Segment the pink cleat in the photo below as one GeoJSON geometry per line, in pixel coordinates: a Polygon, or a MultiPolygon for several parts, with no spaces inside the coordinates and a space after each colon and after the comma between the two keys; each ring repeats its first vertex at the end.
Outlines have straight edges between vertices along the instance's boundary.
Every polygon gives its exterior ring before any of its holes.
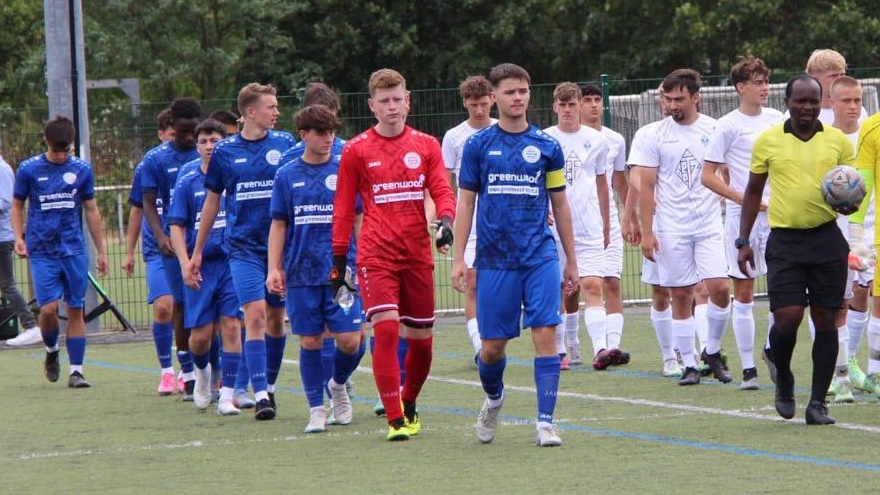
{"type": "Polygon", "coordinates": [[[566,355],[562,355],[561,357],[560,364],[560,370],[570,370],[570,365],[566,355]]]}
{"type": "Polygon", "coordinates": [[[165,372],[167,373],[162,373],[157,391],[160,396],[167,396],[172,394],[175,392],[175,388],[176,382],[174,373],[169,373],[165,372]]]}
{"type": "Polygon", "coordinates": [[[185,392],[185,382],[182,376],[182,375],[179,374],[177,378],[177,390],[179,394],[184,394],[185,392]]]}

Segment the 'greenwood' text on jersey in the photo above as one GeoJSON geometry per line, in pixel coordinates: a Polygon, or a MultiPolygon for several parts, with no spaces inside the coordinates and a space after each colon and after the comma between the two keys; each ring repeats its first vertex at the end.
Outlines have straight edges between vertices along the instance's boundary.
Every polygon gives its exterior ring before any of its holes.
{"type": "MultiPolygon", "coordinates": [[[[178,179],[166,217],[168,225],[177,225],[183,227],[186,233],[187,252],[191,255],[193,251],[201,217],[202,210],[207,194],[204,184],[206,175],[201,170],[201,159],[186,165],[178,179]]],[[[225,252],[223,248],[226,223],[226,196],[221,196],[219,208],[212,230],[206,241],[203,251],[203,259],[225,258],[225,252]]]]}

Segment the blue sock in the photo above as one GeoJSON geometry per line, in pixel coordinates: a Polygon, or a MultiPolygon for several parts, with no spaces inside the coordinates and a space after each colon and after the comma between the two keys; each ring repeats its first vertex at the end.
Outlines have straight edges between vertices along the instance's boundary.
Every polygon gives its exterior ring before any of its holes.
{"type": "Polygon", "coordinates": [[[482,359],[478,359],[478,372],[484,390],[489,398],[493,400],[497,400],[501,398],[504,389],[503,376],[506,365],[506,356],[499,361],[493,364],[486,364],[482,359]]]}
{"type": "Polygon", "coordinates": [[[366,342],[362,339],[356,356],[356,360],[353,364],[352,369],[350,374],[354,372],[357,368],[366,352],[366,342]]]}
{"type": "Polygon", "coordinates": [[[189,373],[193,372],[193,359],[192,354],[188,351],[177,351],[177,357],[180,367],[181,372],[185,373],[189,373]]]}
{"type": "Polygon", "coordinates": [[[153,322],[152,329],[152,335],[160,367],[164,369],[172,367],[172,357],[171,352],[173,341],[173,329],[171,323],[163,323],[153,322]]]}
{"type": "Polygon", "coordinates": [[[60,332],[57,328],[53,330],[45,330],[41,331],[43,340],[45,347],[49,348],[53,348],[57,346],[60,332]]]}
{"type": "Polygon", "coordinates": [[[329,381],[334,375],[334,357],[336,350],[335,339],[331,337],[323,339],[323,345],[321,351],[321,356],[323,373],[322,378],[323,387],[329,399],[331,395],[328,386],[329,381]]]}
{"type": "Polygon", "coordinates": [[[334,365],[333,380],[339,384],[344,384],[348,379],[358,364],[360,354],[356,351],[353,355],[346,354],[337,348],[334,354],[334,365]]]}
{"type": "Polygon", "coordinates": [[[284,350],[286,343],[286,335],[281,337],[274,337],[267,334],[265,337],[266,351],[266,375],[268,384],[275,384],[280,370],[283,358],[284,350]]]}
{"type": "Polygon", "coordinates": [[[537,394],[538,414],[537,420],[540,422],[552,423],[557,397],[560,372],[560,357],[557,355],[547,357],[536,357],[534,360],[534,376],[537,394]]]}
{"type": "MultiPolygon", "coordinates": [[[[235,390],[247,390],[248,384],[250,377],[246,359],[240,359],[234,387],[235,390]]],[[[246,334],[246,330],[242,327],[241,334],[241,344],[244,345],[246,334]]]]}
{"type": "Polygon", "coordinates": [[[398,346],[398,359],[400,371],[400,385],[403,386],[406,377],[405,364],[406,355],[408,350],[408,343],[406,337],[399,337],[398,346]]]}
{"type": "Polygon", "coordinates": [[[220,357],[222,350],[222,341],[219,334],[218,334],[213,337],[209,351],[209,362],[212,368],[212,371],[217,372],[220,368],[220,357]]]}
{"type": "Polygon", "coordinates": [[[224,351],[222,354],[221,363],[222,371],[221,386],[225,388],[234,388],[240,364],[243,360],[241,358],[241,353],[224,351]]]}
{"type": "Polygon", "coordinates": [[[267,347],[265,341],[261,340],[247,340],[244,345],[245,357],[250,374],[251,382],[254,392],[266,391],[267,387],[266,365],[267,347]]]}
{"type": "Polygon", "coordinates": [[[305,394],[310,407],[318,407],[323,405],[323,391],[322,380],[323,378],[321,350],[308,350],[300,348],[300,372],[305,394]]]}
{"type": "Polygon", "coordinates": [[[209,357],[210,359],[209,353],[199,354],[191,353],[193,362],[198,369],[202,370],[206,369],[209,363],[209,357]]]}
{"type": "Polygon", "coordinates": [[[86,345],[86,337],[73,337],[67,336],[66,342],[68,357],[70,365],[83,365],[86,345]]]}

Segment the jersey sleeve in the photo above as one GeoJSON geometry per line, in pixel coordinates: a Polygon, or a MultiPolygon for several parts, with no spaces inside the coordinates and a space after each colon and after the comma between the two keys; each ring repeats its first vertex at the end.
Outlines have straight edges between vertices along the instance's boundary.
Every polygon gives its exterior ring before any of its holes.
{"type": "Polygon", "coordinates": [[[428,141],[427,165],[428,169],[427,184],[430,193],[436,205],[437,217],[440,218],[445,217],[454,218],[455,214],[455,200],[453,192],[446,175],[446,169],[443,164],[443,160],[440,147],[435,138],[430,138],[428,141]]]}
{"type": "Polygon", "coordinates": [[[84,201],[91,200],[95,197],[94,175],[92,169],[88,166],[84,166],[84,179],[81,192],[81,196],[84,201]]]}
{"type": "Polygon", "coordinates": [[[289,221],[288,210],[287,206],[288,202],[287,191],[289,191],[287,177],[286,166],[278,170],[275,177],[273,185],[272,194],[270,201],[270,212],[273,220],[281,220],[287,222],[289,221]]]}
{"type": "Polygon", "coordinates": [[[752,158],[750,166],[750,172],[757,174],[767,174],[769,170],[769,157],[766,142],[767,140],[766,133],[762,133],[757,139],[753,148],[752,154],[752,158]]]}
{"type": "Polygon", "coordinates": [[[653,144],[655,140],[653,139],[649,129],[643,128],[636,132],[631,148],[629,157],[628,164],[632,166],[638,166],[651,167],[655,168],[659,167],[659,157],[653,144]]]}
{"type": "MultiPolygon", "coordinates": [[[[205,188],[210,191],[220,194],[225,190],[223,175],[227,154],[221,146],[220,149],[215,148],[210,160],[207,173],[206,172],[205,188]]],[[[232,191],[227,192],[232,193],[232,191]]]]}
{"type": "Polygon", "coordinates": [[[565,181],[564,170],[565,159],[560,144],[554,140],[554,143],[549,155],[545,169],[546,177],[546,188],[550,191],[561,191],[565,189],[566,179],[565,181]]]}
{"type": "Polygon", "coordinates": [[[726,152],[730,147],[729,133],[726,126],[722,123],[718,123],[710,136],[706,152],[704,156],[705,160],[721,164],[726,164],[726,152]]]}
{"type": "Polygon", "coordinates": [[[143,208],[143,201],[141,187],[142,163],[136,167],[133,177],[128,200],[130,205],[140,208],[143,208]]]}
{"type": "Polygon", "coordinates": [[[31,180],[32,176],[30,172],[30,167],[20,165],[14,179],[13,197],[21,201],[25,201],[28,197],[31,187],[32,182],[31,180]]]}
{"type": "Polygon", "coordinates": [[[185,227],[189,224],[189,207],[188,203],[189,193],[189,184],[192,182],[184,177],[180,177],[175,187],[165,217],[168,223],[172,225],[177,225],[185,227]]]}
{"type": "Polygon", "coordinates": [[[451,131],[447,131],[444,136],[441,146],[442,157],[446,169],[450,171],[454,171],[458,162],[458,158],[456,155],[451,131]]]}
{"type": "Polygon", "coordinates": [[[614,163],[612,163],[612,170],[614,171],[621,172],[626,170],[626,142],[622,137],[618,139],[609,140],[609,145],[612,147],[617,147],[618,151],[614,159],[614,163]]]}
{"type": "Polygon", "coordinates": [[[337,186],[334,202],[332,233],[332,249],[333,255],[346,255],[349,249],[354,225],[355,209],[355,203],[360,183],[360,160],[354,147],[349,143],[343,150],[338,171],[337,186]]]}
{"type": "Polygon", "coordinates": [[[157,164],[152,154],[149,154],[144,157],[142,164],[141,181],[141,191],[149,193],[157,193],[158,189],[157,164]]]}
{"type": "Polygon", "coordinates": [[[471,136],[466,142],[464,146],[461,161],[461,166],[459,171],[458,184],[459,188],[474,192],[478,192],[481,188],[480,171],[480,157],[479,144],[475,137],[471,136]]]}

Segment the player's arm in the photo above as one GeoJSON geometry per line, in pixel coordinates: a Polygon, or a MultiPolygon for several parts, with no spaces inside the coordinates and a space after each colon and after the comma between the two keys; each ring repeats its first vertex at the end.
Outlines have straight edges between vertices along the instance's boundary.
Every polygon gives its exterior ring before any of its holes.
{"type": "Polygon", "coordinates": [[[106,275],[108,271],[108,264],[106,254],[103,231],[102,218],[95,199],[93,197],[83,200],[83,206],[85,213],[85,217],[88,229],[97,252],[96,266],[98,275],[102,277],[106,275]]]}
{"type": "MultiPolygon", "coordinates": [[[[612,173],[612,185],[613,193],[616,194],[617,199],[621,204],[625,204],[628,194],[628,183],[625,171],[614,170],[612,173]]],[[[609,201],[613,200],[611,195],[612,191],[609,191],[609,201]]]]}
{"type": "Polygon", "coordinates": [[[179,263],[182,268],[182,273],[186,273],[189,271],[185,268],[189,265],[189,257],[187,256],[186,239],[186,227],[181,221],[180,223],[169,218],[170,228],[170,238],[178,259],[179,263]]]}
{"type": "MultiPolygon", "coordinates": [[[[169,238],[165,233],[162,224],[156,205],[156,200],[158,192],[155,167],[157,166],[149,155],[145,159],[142,166],[141,182],[143,213],[149,227],[163,256],[174,256],[173,248],[169,238]]],[[[163,205],[166,209],[168,205],[163,205]]]]}
{"type": "Polygon", "coordinates": [[[701,174],[701,184],[720,196],[741,205],[743,200],[743,195],[730,187],[728,183],[724,180],[719,172],[723,172],[727,167],[726,164],[705,160],[701,174]]]}
{"type": "Polygon", "coordinates": [[[597,177],[596,183],[599,205],[603,226],[603,232],[604,246],[607,247],[610,243],[610,214],[609,210],[610,206],[610,195],[607,180],[603,174],[597,177]]]}
{"type": "Polygon", "coordinates": [[[626,198],[624,201],[624,207],[622,227],[622,233],[624,237],[631,245],[636,246],[641,243],[641,231],[637,214],[639,193],[640,195],[638,175],[639,167],[631,167],[629,170],[629,179],[627,189],[626,198]]]}
{"type": "Polygon", "coordinates": [[[137,206],[131,204],[126,235],[126,257],[123,266],[123,270],[129,278],[133,276],[134,270],[134,254],[138,240],[140,236],[143,217],[143,209],[137,206]]]}
{"type": "Polygon", "coordinates": [[[428,174],[427,181],[428,191],[435,205],[436,219],[434,225],[436,229],[435,240],[435,246],[440,253],[448,253],[453,243],[453,221],[455,217],[455,196],[445,173],[446,169],[440,148],[436,140],[431,139],[430,147],[428,154],[427,170],[428,174]]]}
{"type": "MultiPolygon", "coordinates": [[[[761,206],[761,200],[767,179],[768,173],[757,173],[753,171],[749,175],[749,179],[744,192],[743,197],[739,235],[739,239],[748,239],[761,206]]],[[[738,249],[738,265],[741,273],[747,274],[754,271],[754,255],[751,247],[747,244],[738,249]]]]}
{"type": "MultiPolygon", "coordinates": [[[[473,227],[472,223],[476,200],[476,192],[468,189],[465,185],[459,188],[459,200],[457,205],[456,220],[454,223],[454,238],[462,240],[468,238],[473,227]]],[[[467,280],[464,259],[464,254],[466,247],[466,242],[453,243],[453,266],[451,274],[452,286],[458,291],[462,293],[466,292],[467,285],[465,280],[467,280]]]]}
{"type": "Polygon", "coordinates": [[[456,156],[453,140],[448,130],[443,139],[441,145],[441,151],[442,157],[448,176],[450,187],[455,191],[457,186],[456,182],[455,171],[458,160],[456,156]]]}
{"type": "Polygon", "coordinates": [[[655,261],[654,256],[655,252],[659,250],[659,245],[653,231],[653,221],[655,206],[655,191],[658,174],[658,169],[654,167],[644,166],[637,166],[639,169],[639,218],[641,226],[642,239],[641,244],[643,255],[651,261],[655,261]]]}
{"type": "MultiPolygon", "coordinates": [[[[349,290],[353,290],[346,281],[347,258],[353,231],[355,233],[355,219],[357,215],[356,207],[361,178],[361,159],[348,143],[343,151],[337,175],[337,188],[334,197],[334,202],[332,232],[332,267],[329,276],[329,281],[334,299],[341,287],[346,286],[349,290]]],[[[369,198],[361,197],[362,201],[366,202],[369,198]]]]}
{"type": "Polygon", "coordinates": [[[286,291],[286,279],[283,267],[283,256],[287,234],[288,224],[287,220],[276,216],[271,223],[268,240],[268,273],[266,282],[267,288],[271,293],[281,296],[285,295],[286,291]]]}
{"type": "MultiPolygon", "coordinates": [[[[563,187],[554,187],[548,191],[557,231],[566,257],[565,266],[563,273],[563,283],[564,291],[568,296],[577,290],[579,281],[574,248],[574,237],[571,219],[571,214],[564,186],[564,178],[562,178],[563,182],[563,187]]],[[[548,174],[548,182],[552,179],[548,174]]]]}
{"type": "Polygon", "coordinates": [[[13,199],[11,213],[11,221],[15,239],[14,250],[19,257],[26,257],[28,255],[24,238],[24,220],[23,222],[24,201],[16,197],[13,199]]]}

